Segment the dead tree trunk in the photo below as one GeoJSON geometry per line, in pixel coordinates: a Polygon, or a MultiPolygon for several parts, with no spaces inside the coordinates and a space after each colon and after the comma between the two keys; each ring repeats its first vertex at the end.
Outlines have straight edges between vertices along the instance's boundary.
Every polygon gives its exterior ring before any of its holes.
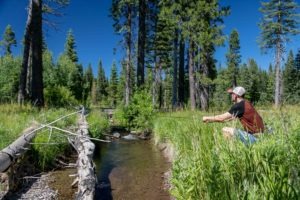
{"type": "Polygon", "coordinates": [[[33,11],[32,6],[33,2],[31,1],[30,1],[28,9],[28,15],[26,25],[24,40],[24,44],[23,57],[22,65],[21,69],[19,86],[18,97],[18,102],[19,104],[23,104],[26,96],[26,84],[27,70],[29,57],[30,51],[31,38],[32,26],[32,19],[33,11]]]}
{"type": "Polygon", "coordinates": [[[22,136],[21,136],[15,141],[7,147],[0,151],[0,172],[2,172],[6,171],[15,160],[25,152],[27,148],[26,148],[29,144],[31,140],[35,137],[36,132],[34,130],[36,129],[36,125],[33,125],[33,126],[25,130],[22,136]]]}
{"type": "Polygon", "coordinates": [[[76,197],[77,200],[93,200],[94,198],[96,179],[97,179],[95,173],[95,167],[92,159],[95,147],[94,143],[91,142],[88,136],[88,123],[87,123],[84,115],[82,113],[79,123],[78,135],[76,139],[75,140],[75,146],[78,153],[77,167],[78,175],[77,179],[78,183],[78,191],[76,197]]]}

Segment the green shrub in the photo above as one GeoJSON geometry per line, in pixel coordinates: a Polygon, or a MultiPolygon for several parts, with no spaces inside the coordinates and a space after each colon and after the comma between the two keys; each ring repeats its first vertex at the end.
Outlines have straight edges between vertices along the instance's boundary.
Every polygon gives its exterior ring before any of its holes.
{"type": "Polygon", "coordinates": [[[151,130],[153,125],[152,121],[154,117],[154,109],[152,105],[152,99],[150,95],[146,92],[144,91],[139,91],[141,92],[136,92],[133,96],[130,103],[126,108],[126,106],[122,106],[118,108],[114,115],[114,120],[122,125],[124,125],[127,127],[136,129],[142,131],[149,131],[151,130]]]}
{"type": "Polygon", "coordinates": [[[95,138],[99,138],[101,137],[103,133],[108,132],[109,128],[109,123],[108,119],[104,114],[99,111],[94,110],[87,116],[87,120],[89,124],[89,129],[91,136],[95,138]]]}
{"type": "Polygon", "coordinates": [[[78,103],[74,96],[73,96],[71,91],[67,88],[63,86],[52,86],[54,87],[45,88],[44,93],[46,105],[49,107],[53,106],[56,107],[70,106],[77,105],[78,103]]]}

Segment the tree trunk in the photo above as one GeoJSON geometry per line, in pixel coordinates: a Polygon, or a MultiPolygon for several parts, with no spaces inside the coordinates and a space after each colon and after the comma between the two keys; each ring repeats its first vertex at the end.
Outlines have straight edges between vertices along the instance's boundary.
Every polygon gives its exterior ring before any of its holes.
{"type": "Polygon", "coordinates": [[[156,77],[157,72],[156,65],[152,70],[153,74],[152,85],[152,104],[155,109],[156,106],[157,90],[157,75],[156,77]]]}
{"type": "Polygon", "coordinates": [[[275,94],[274,98],[275,102],[275,107],[278,107],[280,105],[281,101],[281,82],[282,82],[281,78],[282,78],[280,66],[281,52],[280,48],[280,44],[277,44],[276,52],[276,56],[275,73],[275,94]]]}
{"type": "Polygon", "coordinates": [[[191,110],[194,111],[196,107],[195,90],[195,83],[194,66],[194,55],[193,57],[194,49],[194,45],[193,41],[190,40],[189,53],[189,86],[190,96],[191,110]]]}
{"type": "Polygon", "coordinates": [[[174,52],[173,58],[174,62],[173,71],[173,75],[172,94],[172,108],[174,109],[177,105],[178,104],[177,99],[177,79],[178,63],[178,30],[175,30],[174,47],[173,54],[174,52]]]}
{"type": "MultiPolygon", "coordinates": [[[[208,84],[206,83],[201,83],[204,81],[199,80],[200,86],[199,84],[200,94],[200,102],[201,110],[204,111],[208,110],[209,100],[209,91],[208,84]]],[[[204,77],[209,78],[209,65],[207,60],[205,58],[203,61],[203,64],[201,64],[201,69],[203,76],[204,77]]],[[[209,58],[209,55],[206,55],[206,58],[209,58]]]]}
{"type": "Polygon", "coordinates": [[[208,110],[208,103],[209,95],[207,86],[203,85],[201,85],[200,88],[200,100],[201,110],[204,111],[208,110]]]}
{"type": "Polygon", "coordinates": [[[143,85],[144,83],[144,67],[145,53],[145,49],[146,31],[145,21],[146,19],[146,0],[139,0],[139,23],[138,42],[138,54],[137,73],[137,86],[139,87],[143,85]]]}
{"type": "Polygon", "coordinates": [[[26,90],[25,88],[26,93],[26,97],[30,98],[31,94],[32,80],[32,41],[31,39],[30,46],[29,54],[28,63],[27,69],[26,82],[26,90]]]}
{"type": "Polygon", "coordinates": [[[153,78],[154,78],[152,90],[152,100],[153,106],[157,107],[156,106],[158,103],[158,107],[161,108],[163,103],[162,100],[162,82],[161,73],[162,69],[161,64],[159,61],[157,61],[153,70],[153,78]]]}
{"type": "Polygon", "coordinates": [[[37,128],[37,125],[34,124],[29,128],[24,131],[22,135],[11,144],[7,147],[0,151],[0,172],[3,172],[10,167],[11,164],[26,151],[27,147],[36,134],[37,133],[33,131],[37,128]]]}
{"type": "Polygon", "coordinates": [[[131,5],[128,5],[127,10],[128,8],[127,18],[128,28],[129,26],[128,31],[126,35],[126,54],[127,58],[126,67],[126,72],[125,91],[125,106],[128,106],[130,101],[131,89],[131,23],[132,17],[131,5]]]}
{"type": "Polygon", "coordinates": [[[184,84],[185,80],[184,78],[185,74],[184,67],[184,62],[185,46],[184,41],[181,37],[180,42],[180,48],[179,57],[180,55],[179,62],[179,78],[178,83],[179,81],[178,88],[178,100],[181,106],[183,105],[184,101],[184,84]]]}
{"type": "Polygon", "coordinates": [[[33,29],[32,40],[32,82],[31,87],[32,85],[32,90],[31,101],[33,105],[38,107],[42,107],[44,106],[43,85],[43,76],[42,71],[43,73],[42,58],[42,0],[33,0],[33,23],[32,31],[33,29]]]}
{"type": "Polygon", "coordinates": [[[30,0],[29,3],[27,20],[26,25],[24,38],[24,42],[23,59],[21,69],[19,86],[18,95],[18,103],[19,105],[23,104],[26,97],[26,84],[27,72],[28,62],[30,51],[31,38],[32,26],[33,6],[33,2],[34,1],[30,0]]]}

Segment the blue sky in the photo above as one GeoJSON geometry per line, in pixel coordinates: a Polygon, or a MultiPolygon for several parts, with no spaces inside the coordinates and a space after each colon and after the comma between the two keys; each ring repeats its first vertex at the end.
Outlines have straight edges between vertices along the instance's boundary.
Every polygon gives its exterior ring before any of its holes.
{"type": "MultiPolygon", "coordinates": [[[[53,52],[55,60],[63,52],[67,31],[72,28],[75,38],[79,60],[85,68],[90,63],[93,69],[95,75],[100,58],[108,76],[114,59],[118,65],[123,53],[118,45],[120,38],[113,31],[111,18],[108,16],[111,0],[91,0],[87,1],[77,0],[72,0],[69,6],[61,10],[65,15],[61,17],[52,17],[51,20],[57,23],[57,31],[46,25],[44,27],[48,48],[53,52]],[[113,56],[113,48],[117,48],[117,53],[113,56]]],[[[273,53],[271,52],[267,55],[262,55],[257,43],[257,39],[260,33],[258,25],[261,15],[258,10],[260,6],[260,0],[254,0],[240,1],[238,0],[221,0],[222,5],[231,5],[231,15],[224,19],[225,23],[224,33],[228,36],[234,28],[239,31],[242,60],[243,63],[248,61],[249,57],[255,59],[261,68],[267,69],[269,64],[273,62],[273,53]]],[[[13,48],[13,53],[20,56],[22,47],[21,42],[23,37],[27,14],[26,7],[29,0],[0,0],[0,38],[1,40],[6,26],[10,24],[15,32],[18,44],[18,48],[13,48]]],[[[218,62],[217,66],[221,65],[225,67],[226,59],[225,55],[228,49],[227,42],[224,47],[218,47],[215,56],[218,62]]],[[[287,45],[287,50],[291,49],[295,52],[300,46],[300,35],[296,38],[293,38],[293,42],[287,45]]]]}
{"type": "MultiPolygon", "coordinates": [[[[100,58],[108,76],[113,60],[119,61],[122,53],[117,50],[117,54],[113,56],[113,48],[118,48],[119,36],[114,34],[112,26],[113,22],[109,16],[109,10],[111,1],[107,0],[91,0],[87,1],[77,0],[72,0],[69,6],[60,10],[65,15],[61,17],[51,17],[51,21],[57,23],[57,30],[56,30],[48,25],[44,25],[45,36],[48,47],[53,53],[55,60],[64,51],[64,47],[68,30],[72,29],[75,39],[79,61],[85,68],[90,62],[92,65],[95,76],[100,58]]],[[[21,55],[22,46],[21,42],[24,35],[24,31],[27,15],[26,7],[28,3],[28,0],[0,0],[0,40],[2,40],[4,31],[7,24],[11,25],[16,35],[16,38],[18,43],[17,48],[13,47],[12,50],[15,55],[21,55]]]]}
{"type": "MultiPolygon", "coordinates": [[[[262,54],[257,41],[260,34],[260,30],[258,24],[262,18],[262,14],[258,11],[261,6],[261,1],[265,2],[270,0],[222,0],[222,5],[230,5],[231,9],[231,14],[224,19],[225,29],[224,27],[224,32],[228,37],[234,28],[239,32],[240,45],[241,47],[240,51],[242,58],[242,63],[245,63],[251,58],[255,59],[258,64],[260,68],[268,69],[270,63],[274,64],[274,52],[270,51],[266,54],[262,54]]],[[[228,42],[226,42],[225,46],[221,48],[218,48],[215,57],[222,66],[225,66],[226,62],[226,58],[225,56],[228,50],[228,42]]],[[[287,54],[291,49],[294,53],[294,56],[300,46],[300,35],[297,37],[293,37],[292,42],[286,45],[287,54]]],[[[299,4],[299,0],[295,1],[299,4]]]]}

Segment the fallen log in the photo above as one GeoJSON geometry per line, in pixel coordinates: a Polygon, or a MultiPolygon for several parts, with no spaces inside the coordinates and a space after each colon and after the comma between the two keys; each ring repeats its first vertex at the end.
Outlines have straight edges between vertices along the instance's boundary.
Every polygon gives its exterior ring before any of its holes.
{"type": "Polygon", "coordinates": [[[84,115],[82,114],[79,120],[79,128],[77,132],[78,136],[76,137],[74,145],[78,153],[77,167],[77,171],[78,175],[76,179],[72,185],[74,184],[74,186],[78,180],[78,189],[76,197],[77,200],[93,200],[94,198],[95,188],[97,177],[96,179],[95,171],[95,167],[92,159],[95,147],[94,143],[92,143],[88,136],[88,123],[87,123],[84,115]]]}
{"type": "Polygon", "coordinates": [[[36,133],[37,124],[34,124],[23,132],[22,136],[21,136],[7,147],[0,151],[0,172],[3,172],[7,170],[14,161],[24,153],[27,149],[27,147],[32,139],[35,137],[36,133]]]}

